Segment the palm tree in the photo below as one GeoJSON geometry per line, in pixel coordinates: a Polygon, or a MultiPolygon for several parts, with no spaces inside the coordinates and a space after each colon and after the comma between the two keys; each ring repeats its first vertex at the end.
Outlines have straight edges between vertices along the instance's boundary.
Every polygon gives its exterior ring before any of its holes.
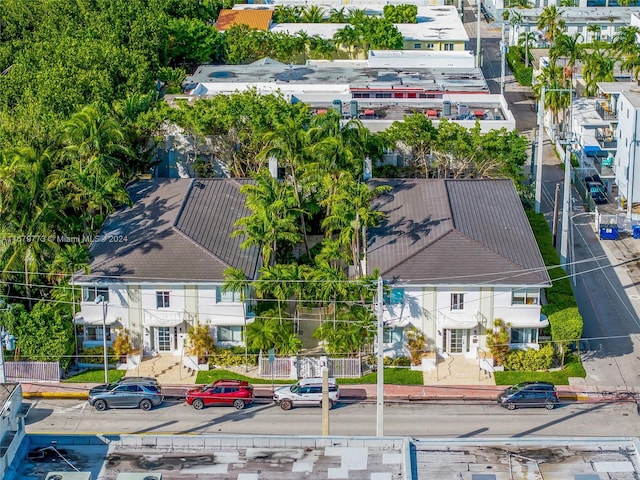
{"type": "Polygon", "coordinates": [[[0,252],[0,265],[3,280],[24,275],[24,286],[30,309],[32,300],[31,289],[32,283],[44,269],[44,265],[55,257],[59,247],[56,241],[56,226],[59,222],[60,214],[60,206],[56,204],[46,184],[46,179],[51,167],[52,159],[51,149],[46,148],[41,150],[30,147],[22,147],[3,152],[5,159],[13,169],[15,180],[11,188],[11,197],[3,202],[6,206],[4,213],[0,218],[0,240],[5,240],[0,252]]]}
{"type": "Polygon", "coordinates": [[[551,63],[554,65],[559,58],[565,58],[566,62],[565,77],[572,77],[573,69],[577,61],[581,59],[583,55],[582,44],[582,34],[577,33],[572,36],[563,33],[557,37],[555,41],[549,50],[551,63]]]}
{"type": "MultiPolygon", "coordinates": [[[[105,171],[112,173],[117,173],[125,179],[131,172],[126,160],[131,157],[132,153],[126,145],[125,137],[118,122],[112,117],[102,112],[94,106],[88,106],[76,113],[62,126],[61,141],[65,146],[63,152],[63,157],[73,160],[77,159],[81,161],[83,167],[97,176],[105,171]]],[[[103,181],[100,177],[95,181],[103,181]]]]}
{"type": "Polygon", "coordinates": [[[225,281],[222,288],[223,292],[240,292],[240,300],[243,306],[243,324],[244,328],[243,333],[243,338],[245,345],[245,369],[248,370],[248,343],[246,338],[247,330],[247,312],[246,297],[251,287],[251,283],[244,272],[240,269],[234,267],[230,267],[224,270],[225,281]]]}
{"type": "Polygon", "coordinates": [[[546,89],[545,96],[545,104],[542,108],[551,110],[554,116],[554,124],[558,125],[559,121],[558,113],[562,110],[567,108],[570,104],[570,95],[568,91],[562,89],[567,88],[564,84],[564,71],[562,67],[551,63],[548,67],[543,67],[533,87],[534,94],[538,100],[541,96],[541,92],[543,85],[546,89]]]}
{"type": "Polygon", "coordinates": [[[619,31],[614,37],[612,43],[613,49],[621,63],[620,64],[621,69],[629,71],[632,77],[636,77],[639,69],[640,71],[640,45],[637,40],[640,35],[640,28],[635,26],[620,27],[619,31]]]}
{"type": "Polygon", "coordinates": [[[281,162],[289,169],[293,186],[293,192],[296,202],[296,206],[300,213],[301,232],[303,236],[306,253],[309,254],[309,246],[304,212],[300,195],[301,189],[298,182],[298,167],[303,164],[305,159],[305,151],[309,146],[310,140],[309,135],[305,127],[306,118],[301,115],[295,117],[289,116],[274,126],[274,128],[265,134],[262,139],[264,147],[257,157],[261,159],[267,159],[272,156],[281,162]]]}
{"type": "Polygon", "coordinates": [[[597,45],[589,54],[585,56],[582,72],[585,83],[585,96],[594,96],[597,92],[597,82],[615,82],[614,72],[615,58],[610,55],[607,55],[606,50],[601,50],[597,45]]]}
{"type": "Polygon", "coordinates": [[[322,23],[324,20],[324,9],[317,5],[311,5],[306,8],[302,13],[302,21],[305,23],[322,23]]]}
{"type": "Polygon", "coordinates": [[[591,24],[587,26],[587,32],[591,34],[591,38],[587,37],[586,41],[589,43],[594,43],[599,41],[601,39],[599,38],[601,31],[601,26],[597,24],[591,24]]]}
{"type": "Polygon", "coordinates": [[[256,184],[247,184],[242,186],[240,191],[246,195],[246,205],[253,213],[249,216],[238,219],[235,224],[237,229],[232,233],[233,236],[244,235],[245,239],[240,248],[247,248],[251,246],[261,246],[263,265],[275,265],[280,242],[294,244],[300,241],[300,234],[296,221],[298,214],[296,199],[290,186],[272,177],[267,169],[262,169],[251,175],[256,184]]]}
{"type": "Polygon", "coordinates": [[[531,47],[534,43],[536,39],[534,32],[527,31],[520,33],[519,38],[519,46],[523,46],[525,50],[525,66],[529,68],[529,62],[530,60],[529,55],[529,51],[531,47]]]}
{"type": "Polygon", "coordinates": [[[555,38],[563,32],[566,24],[563,18],[564,10],[558,8],[554,5],[550,5],[544,8],[538,20],[537,25],[538,28],[545,31],[545,36],[549,43],[553,44],[555,38]]]}
{"type": "Polygon", "coordinates": [[[346,48],[350,58],[352,58],[352,50],[357,44],[360,40],[359,35],[352,25],[347,25],[343,28],[338,30],[333,36],[333,40],[337,47],[342,47],[346,48]]]}
{"type": "Polygon", "coordinates": [[[329,23],[346,23],[348,20],[348,13],[344,6],[339,8],[333,8],[329,11],[329,15],[328,19],[329,23]]]}

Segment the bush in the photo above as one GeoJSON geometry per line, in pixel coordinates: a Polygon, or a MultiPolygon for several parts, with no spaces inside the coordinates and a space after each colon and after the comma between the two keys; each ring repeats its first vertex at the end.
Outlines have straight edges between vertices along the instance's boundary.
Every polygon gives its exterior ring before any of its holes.
{"type": "MultiPolygon", "coordinates": [[[[102,346],[96,346],[83,349],[80,353],[78,362],[80,363],[102,365],[104,352],[102,346]]],[[[116,364],[118,361],[118,357],[113,348],[108,346],[107,350],[108,360],[109,364],[116,364]]]]}
{"type": "MultiPolygon", "coordinates": [[[[209,356],[209,363],[218,367],[231,366],[241,366],[245,365],[245,353],[243,348],[241,352],[236,346],[232,348],[224,349],[218,349],[214,354],[209,356]]],[[[253,366],[257,365],[257,356],[253,354],[247,356],[247,365],[253,366]]]]}
{"type": "Polygon", "coordinates": [[[504,360],[504,365],[506,370],[526,371],[535,371],[548,370],[553,365],[554,355],[554,350],[552,344],[547,344],[538,350],[534,349],[522,350],[512,350],[508,352],[504,360]]]}
{"type": "MultiPolygon", "coordinates": [[[[411,365],[411,358],[403,356],[401,357],[384,357],[384,366],[386,367],[391,366],[406,367],[411,365]]],[[[373,361],[376,362],[376,360],[374,357],[373,361]]]]}
{"type": "Polygon", "coordinates": [[[533,72],[533,66],[527,67],[526,68],[524,60],[525,53],[524,48],[515,46],[510,48],[506,55],[506,59],[513,73],[515,78],[521,85],[528,86],[532,86],[533,72]]]}

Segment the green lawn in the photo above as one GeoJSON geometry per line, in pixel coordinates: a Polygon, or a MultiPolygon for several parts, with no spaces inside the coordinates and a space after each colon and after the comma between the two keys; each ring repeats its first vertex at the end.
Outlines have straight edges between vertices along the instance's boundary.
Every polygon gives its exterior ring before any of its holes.
{"type": "Polygon", "coordinates": [[[560,371],[546,372],[519,372],[515,371],[495,372],[494,376],[496,385],[511,385],[526,381],[543,381],[550,382],[556,385],[569,385],[568,377],[578,377],[583,378],[587,375],[579,359],[566,364],[564,369],[560,371]]]}
{"type": "MultiPolygon", "coordinates": [[[[234,379],[245,380],[253,384],[271,384],[271,378],[256,378],[244,376],[240,374],[226,370],[219,369],[198,372],[195,383],[202,384],[210,383],[219,379],[234,379]]],[[[421,371],[412,371],[407,368],[385,368],[384,373],[384,380],[385,384],[411,385],[423,385],[423,376],[421,371]]],[[[338,378],[338,384],[375,384],[377,380],[377,375],[375,372],[366,375],[360,378],[338,378]]],[[[288,380],[275,380],[274,383],[279,384],[289,384],[294,382],[294,379],[288,380]]]]}
{"type": "MultiPolygon", "coordinates": [[[[62,381],[65,383],[104,383],[104,369],[96,369],[94,370],[88,370],[72,377],[67,378],[62,381]]],[[[109,383],[116,381],[123,377],[126,374],[126,370],[118,370],[110,369],[108,372],[109,383]]]]}

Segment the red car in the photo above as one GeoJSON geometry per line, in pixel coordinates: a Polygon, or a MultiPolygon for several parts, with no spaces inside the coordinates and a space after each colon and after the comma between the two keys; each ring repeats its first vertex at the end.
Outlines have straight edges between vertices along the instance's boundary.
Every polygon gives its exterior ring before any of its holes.
{"type": "Polygon", "coordinates": [[[253,390],[253,386],[246,381],[221,379],[210,384],[194,389],[188,391],[186,397],[187,404],[192,405],[197,411],[207,406],[214,405],[233,405],[237,410],[241,410],[248,404],[252,403],[254,398],[253,390]]]}

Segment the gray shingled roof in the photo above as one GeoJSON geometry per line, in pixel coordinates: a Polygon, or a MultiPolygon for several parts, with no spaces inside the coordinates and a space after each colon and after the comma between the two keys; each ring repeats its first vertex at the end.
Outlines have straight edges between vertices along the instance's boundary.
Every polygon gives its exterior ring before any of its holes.
{"type": "Polygon", "coordinates": [[[507,179],[491,180],[458,180],[413,179],[409,180],[373,180],[372,185],[390,184],[394,189],[374,201],[374,208],[383,212],[387,218],[377,227],[369,230],[367,270],[370,274],[378,268],[384,279],[397,283],[407,283],[429,285],[550,285],[550,280],[531,228],[512,181],[507,179]]]}
{"type": "Polygon", "coordinates": [[[250,213],[244,206],[244,195],[238,189],[249,180],[224,179],[152,179],[135,182],[129,189],[133,205],[116,212],[109,217],[90,249],[92,256],[90,275],[79,274],[74,278],[78,282],[89,282],[108,277],[114,280],[163,281],[203,281],[224,282],[224,270],[230,266],[242,269],[249,278],[254,278],[259,260],[259,249],[253,248],[243,250],[239,247],[243,237],[230,238],[234,223],[237,219],[250,213]]]}

